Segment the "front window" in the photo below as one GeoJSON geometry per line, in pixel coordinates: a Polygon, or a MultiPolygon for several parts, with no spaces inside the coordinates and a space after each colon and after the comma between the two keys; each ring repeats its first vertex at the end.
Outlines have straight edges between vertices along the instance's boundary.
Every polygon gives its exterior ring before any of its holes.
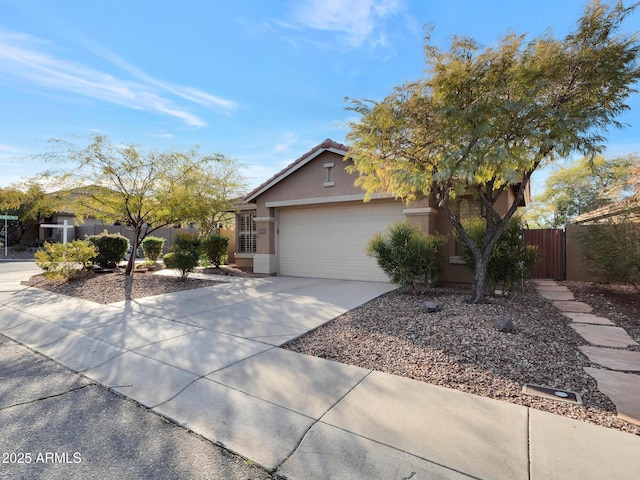
{"type": "Polygon", "coordinates": [[[239,253],[256,253],[256,237],[255,214],[240,214],[238,217],[238,248],[239,253]]]}

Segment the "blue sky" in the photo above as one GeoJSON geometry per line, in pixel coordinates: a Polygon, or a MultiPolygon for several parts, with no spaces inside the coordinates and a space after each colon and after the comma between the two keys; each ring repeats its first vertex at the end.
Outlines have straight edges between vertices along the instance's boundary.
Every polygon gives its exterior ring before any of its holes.
{"type": "MultiPolygon", "coordinates": [[[[93,133],[107,134],[114,142],[131,143],[158,150],[187,149],[198,143],[203,153],[222,153],[240,161],[251,186],[257,185],[327,137],[343,143],[352,112],[346,111],[344,97],[382,99],[394,86],[422,77],[424,24],[431,23],[435,28],[431,39],[446,49],[454,34],[471,36],[487,47],[509,31],[537,36],[549,29],[556,38],[570,32],[586,3],[582,0],[220,0],[150,1],[92,0],[0,0],[0,187],[50,167],[24,158],[48,151],[47,139],[80,136],[79,143],[85,143],[93,133]]],[[[620,119],[631,126],[609,134],[608,151],[612,155],[640,152],[640,95],[630,99],[631,110],[620,119]]],[[[628,18],[624,31],[640,31],[640,11],[628,18]]]]}

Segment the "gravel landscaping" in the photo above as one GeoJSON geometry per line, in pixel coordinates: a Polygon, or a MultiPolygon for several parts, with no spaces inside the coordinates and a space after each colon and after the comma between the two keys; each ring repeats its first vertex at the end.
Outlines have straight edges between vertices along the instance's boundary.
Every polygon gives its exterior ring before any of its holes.
{"type": "Polygon", "coordinates": [[[187,278],[184,282],[174,277],[155,275],[148,273],[136,273],[132,276],[126,276],[120,271],[116,273],[94,274],[87,278],[67,282],[63,280],[50,280],[41,275],[35,276],[22,284],[99,303],[106,304],[181,291],[211,286],[221,283],[213,280],[187,278]]]}
{"type": "MultiPolygon", "coordinates": [[[[613,403],[598,391],[596,381],[584,372],[583,367],[594,366],[577,348],[588,343],[568,326],[569,322],[545,299],[537,294],[532,283],[526,283],[524,292],[517,292],[506,297],[493,297],[484,305],[468,304],[466,290],[438,288],[418,297],[407,292],[395,291],[384,295],[341,316],[312,332],[283,347],[290,350],[365,368],[373,369],[470,393],[527,406],[572,418],[640,435],[640,427],[619,419],[613,403]],[[584,401],[582,405],[546,399],[521,393],[525,382],[578,392],[584,401]],[[493,319],[510,316],[515,327],[512,333],[500,333],[493,324],[493,319]],[[427,300],[438,302],[443,309],[434,313],[424,312],[423,305],[427,300]]],[[[120,274],[102,274],[71,282],[52,282],[38,275],[30,279],[28,285],[101,303],[107,303],[213,285],[218,281],[190,278],[184,283],[173,277],[139,273],[130,278],[120,274]]],[[[606,316],[625,329],[636,341],[640,341],[640,303],[638,293],[623,287],[600,287],[574,282],[565,282],[579,300],[589,303],[597,314],[606,316]]],[[[211,273],[233,275],[248,275],[230,269],[211,273]]]]}
{"type": "MultiPolygon", "coordinates": [[[[124,268],[120,268],[111,273],[93,274],[85,278],[67,282],[63,280],[50,280],[41,275],[34,276],[22,284],[99,303],[106,304],[204,287],[224,283],[219,280],[196,278],[188,278],[183,281],[174,276],[154,275],[149,272],[136,272],[131,276],[124,276],[124,268]]],[[[221,266],[217,268],[197,268],[195,273],[202,273],[210,275],[254,277],[263,275],[256,275],[228,266],[221,266]]]]}
{"type": "MultiPolygon", "coordinates": [[[[294,351],[406,377],[474,394],[527,406],[584,421],[640,435],[640,427],[617,418],[614,404],[598,390],[595,380],[583,371],[584,366],[595,366],[577,348],[588,343],[568,326],[569,320],[564,317],[545,299],[536,293],[533,284],[527,284],[524,293],[516,293],[506,297],[491,298],[487,305],[473,305],[466,302],[467,291],[440,288],[421,296],[396,291],[382,296],[341,316],[333,321],[284,347],[294,351]],[[522,394],[524,383],[543,385],[579,393],[583,401],[581,405],[522,394]],[[513,333],[499,333],[492,320],[500,317],[511,317],[515,327],[513,333]],[[433,313],[424,312],[422,306],[426,300],[437,301],[443,310],[433,313]]],[[[605,305],[613,302],[606,296],[589,297],[589,303],[599,302],[605,305]]],[[[636,329],[635,339],[640,340],[636,329]]]]}

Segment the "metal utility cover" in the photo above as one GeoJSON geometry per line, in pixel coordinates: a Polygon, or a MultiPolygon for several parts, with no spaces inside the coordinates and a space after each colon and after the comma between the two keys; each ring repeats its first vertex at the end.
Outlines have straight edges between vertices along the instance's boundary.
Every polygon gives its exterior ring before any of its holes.
{"type": "Polygon", "coordinates": [[[551,387],[531,384],[525,384],[523,387],[523,393],[549,399],[573,403],[582,404],[581,396],[575,392],[555,388],[551,387]]]}

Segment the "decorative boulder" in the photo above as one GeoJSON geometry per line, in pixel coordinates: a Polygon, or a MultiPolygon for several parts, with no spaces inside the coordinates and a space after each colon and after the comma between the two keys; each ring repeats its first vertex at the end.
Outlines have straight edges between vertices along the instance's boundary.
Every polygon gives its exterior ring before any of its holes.
{"type": "Polygon", "coordinates": [[[423,305],[423,311],[430,313],[436,312],[442,309],[439,303],[432,301],[426,301],[423,305]]]}
{"type": "Polygon", "coordinates": [[[497,318],[493,320],[493,322],[498,331],[504,333],[511,333],[514,328],[513,321],[507,317],[497,318]]]}

